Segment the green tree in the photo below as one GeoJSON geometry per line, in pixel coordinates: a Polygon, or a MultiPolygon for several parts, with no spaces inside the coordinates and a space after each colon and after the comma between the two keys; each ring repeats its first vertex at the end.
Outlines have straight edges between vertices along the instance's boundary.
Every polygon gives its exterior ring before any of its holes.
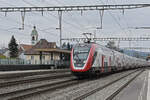
{"type": "Polygon", "coordinates": [[[118,47],[115,46],[115,42],[113,41],[109,41],[106,46],[107,47],[111,49],[116,49],[118,47]]]}
{"type": "Polygon", "coordinates": [[[117,46],[116,46],[114,41],[109,41],[106,46],[108,48],[113,49],[120,52],[120,50],[121,49],[117,48],[117,46]]]}
{"type": "Polygon", "coordinates": [[[10,58],[17,58],[18,56],[18,50],[19,52],[18,47],[18,43],[17,45],[16,40],[13,35],[12,37],[9,44],[8,45],[10,58]]]}
{"type": "Polygon", "coordinates": [[[69,41],[67,44],[67,49],[70,50],[71,50],[71,47],[69,41]]]}
{"type": "Polygon", "coordinates": [[[66,42],[64,42],[62,46],[62,48],[66,48],[67,44],[66,46],[66,42]]]}
{"type": "Polygon", "coordinates": [[[140,54],[138,52],[134,52],[133,55],[134,57],[139,58],[140,58],[140,54]]]}

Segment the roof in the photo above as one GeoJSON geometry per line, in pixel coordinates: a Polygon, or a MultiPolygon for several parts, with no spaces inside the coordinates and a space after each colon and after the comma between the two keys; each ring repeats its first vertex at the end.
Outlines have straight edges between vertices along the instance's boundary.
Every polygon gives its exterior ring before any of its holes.
{"type": "Polygon", "coordinates": [[[32,35],[38,35],[38,33],[36,29],[36,26],[34,26],[32,31],[31,34],[32,35]]]}
{"type": "Polygon", "coordinates": [[[6,58],[6,56],[0,53],[0,59],[2,59],[6,58]]]}
{"type": "Polygon", "coordinates": [[[38,42],[31,48],[25,52],[26,55],[39,54],[39,51],[35,50],[38,49],[56,49],[56,42],[50,42],[46,41],[48,40],[42,39],[38,42]]]}
{"type": "Polygon", "coordinates": [[[4,49],[0,49],[0,54],[4,54],[7,50],[8,52],[8,48],[2,48],[4,49]]]}
{"type": "Polygon", "coordinates": [[[20,46],[24,49],[22,50],[26,51],[32,48],[34,46],[32,45],[24,44],[20,44],[20,46]]]}
{"type": "Polygon", "coordinates": [[[35,48],[56,48],[56,42],[49,42],[45,39],[41,39],[39,42],[38,41],[34,47],[35,48]]]}
{"type": "Polygon", "coordinates": [[[70,53],[72,52],[68,50],[64,50],[56,48],[57,49],[35,49],[35,51],[39,51],[40,53],[40,51],[45,52],[55,52],[66,53],[70,53]]]}

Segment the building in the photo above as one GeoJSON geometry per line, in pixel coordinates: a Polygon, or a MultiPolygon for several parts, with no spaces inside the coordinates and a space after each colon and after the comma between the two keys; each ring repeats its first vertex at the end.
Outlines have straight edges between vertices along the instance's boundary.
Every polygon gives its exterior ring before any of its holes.
{"type": "Polygon", "coordinates": [[[10,53],[9,48],[3,55],[7,57],[5,58],[10,58],[10,54],[8,53],[10,53]]]}
{"type": "Polygon", "coordinates": [[[22,59],[26,60],[26,55],[24,53],[28,50],[32,48],[34,44],[35,45],[38,41],[38,33],[36,29],[36,26],[34,26],[32,31],[31,34],[31,45],[29,44],[19,44],[19,58],[22,59]]]}
{"type": "Polygon", "coordinates": [[[66,50],[63,50],[59,48],[56,46],[56,42],[50,42],[46,41],[48,40],[42,39],[36,43],[33,47],[25,52],[27,62],[28,61],[30,62],[28,63],[35,64],[49,64],[53,62],[54,61],[69,61],[70,57],[70,51],[66,50]]]}
{"type": "Polygon", "coordinates": [[[2,48],[4,49],[0,49],[0,54],[4,55],[6,58],[9,58],[9,52],[8,48],[2,48]]]}
{"type": "Polygon", "coordinates": [[[0,59],[6,59],[6,56],[0,53],[0,59]]]}
{"type": "Polygon", "coordinates": [[[36,26],[34,26],[32,31],[31,34],[31,44],[34,45],[38,42],[38,33],[36,29],[36,26]]]}
{"type": "Polygon", "coordinates": [[[26,59],[26,55],[24,54],[25,52],[33,47],[33,45],[24,44],[20,44],[19,47],[19,57],[20,59],[24,59],[25,60],[26,59]]]}

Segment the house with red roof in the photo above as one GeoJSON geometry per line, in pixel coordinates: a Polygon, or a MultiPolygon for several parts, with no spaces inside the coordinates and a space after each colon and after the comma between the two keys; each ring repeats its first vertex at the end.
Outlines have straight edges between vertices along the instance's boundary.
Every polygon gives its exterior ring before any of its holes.
{"type": "Polygon", "coordinates": [[[70,51],[68,50],[63,50],[57,47],[56,42],[48,42],[46,39],[42,39],[40,40],[33,46],[25,52],[26,58],[26,60],[30,62],[32,64],[48,64],[52,62],[50,61],[58,61],[62,60],[66,61],[68,60],[69,62],[70,56],[70,51]]]}

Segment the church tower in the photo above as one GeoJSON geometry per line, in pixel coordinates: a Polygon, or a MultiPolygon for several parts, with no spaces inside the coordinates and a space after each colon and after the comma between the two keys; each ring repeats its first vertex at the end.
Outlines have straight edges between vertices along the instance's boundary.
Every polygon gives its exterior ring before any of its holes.
{"type": "Polygon", "coordinates": [[[38,33],[36,29],[36,26],[34,26],[32,31],[31,34],[31,44],[34,45],[38,42],[38,33]]]}

